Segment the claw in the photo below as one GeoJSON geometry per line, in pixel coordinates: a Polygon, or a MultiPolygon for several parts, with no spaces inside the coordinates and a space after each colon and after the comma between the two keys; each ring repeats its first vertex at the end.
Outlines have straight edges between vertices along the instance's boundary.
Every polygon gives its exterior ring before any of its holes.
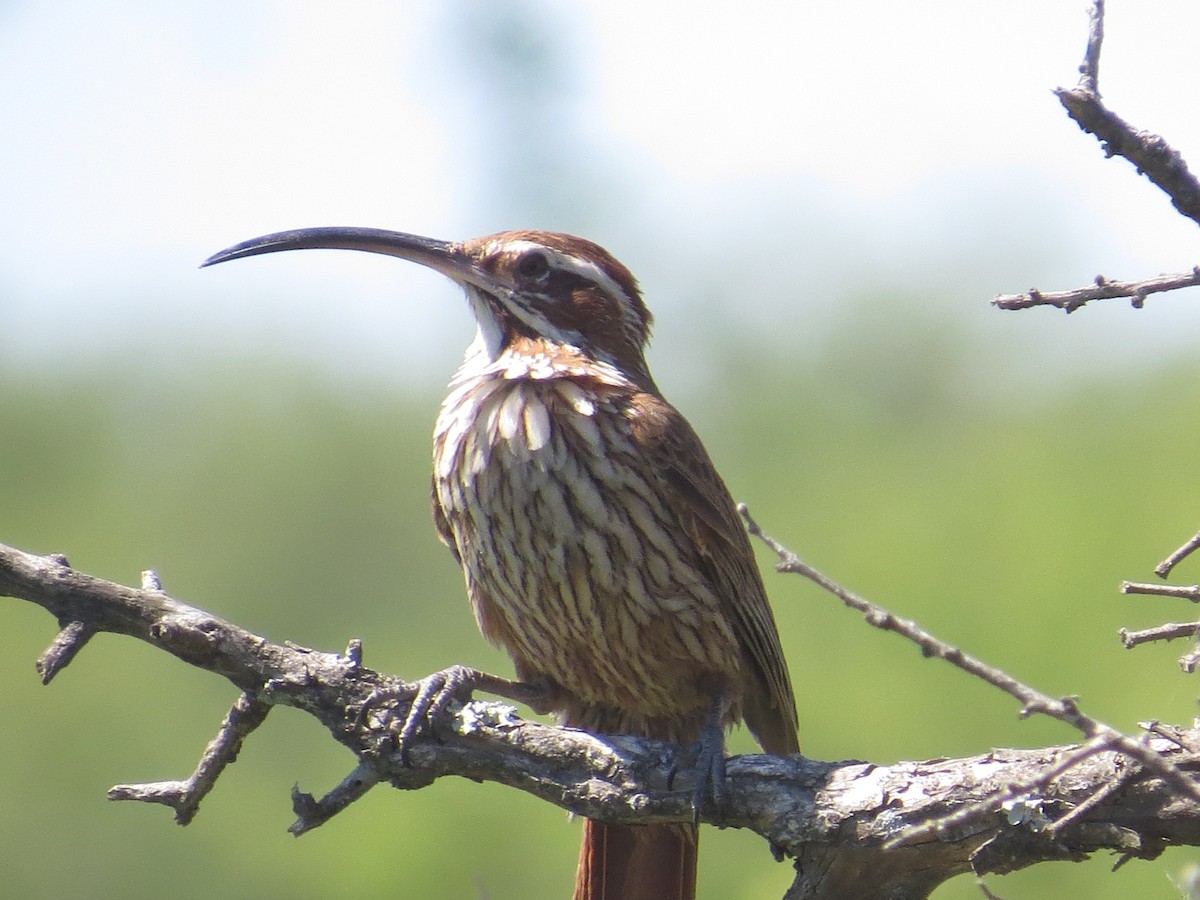
{"type": "Polygon", "coordinates": [[[698,773],[697,782],[693,795],[693,821],[697,823],[706,800],[710,798],[715,810],[722,810],[726,806],[728,799],[724,745],[724,735],[722,727],[718,725],[707,725],[697,742],[698,752],[696,762],[696,768],[698,773]]]}
{"type": "Polygon", "coordinates": [[[692,799],[693,821],[698,823],[701,814],[710,801],[714,810],[720,811],[726,806],[728,799],[723,721],[725,706],[723,697],[714,696],[708,720],[695,742],[677,753],[668,773],[668,788],[673,783],[674,777],[681,769],[690,768],[696,772],[696,782],[692,799]]]}
{"type": "Polygon", "coordinates": [[[404,722],[397,735],[396,739],[402,762],[406,766],[410,765],[408,752],[413,740],[422,730],[426,730],[431,736],[435,736],[439,718],[453,700],[466,700],[479,682],[482,672],[459,665],[455,665],[441,671],[433,673],[419,681],[417,693],[412,702],[404,722]]]}
{"type": "Polygon", "coordinates": [[[436,737],[439,722],[452,701],[466,702],[475,690],[480,689],[527,704],[538,710],[547,703],[544,687],[512,681],[461,665],[455,665],[429,675],[414,683],[406,683],[377,689],[365,700],[356,717],[356,728],[364,729],[371,709],[389,701],[392,707],[385,713],[385,725],[394,736],[395,745],[405,766],[410,765],[409,750],[417,736],[423,732],[436,737]],[[396,703],[410,702],[409,708],[399,728],[394,729],[396,703]]]}

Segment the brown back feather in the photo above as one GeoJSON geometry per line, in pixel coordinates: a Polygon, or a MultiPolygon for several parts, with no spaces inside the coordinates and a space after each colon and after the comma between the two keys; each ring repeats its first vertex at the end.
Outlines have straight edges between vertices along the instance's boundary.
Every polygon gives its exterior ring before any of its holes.
{"type": "Polygon", "coordinates": [[[796,702],[773,615],[768,602],[749,541],[731,497],[697,435],[681,414],[658,396],[643,393],[633,399],[641,414],[635,422],[634,437],[654,466],[662,473],[673,497],[670,505],[697,550],[701,567],[709,574],[740,643],[754,681],[743,686],[744,715],[748,726],[766,752],[782,755],[798,751],[796,702]]]}

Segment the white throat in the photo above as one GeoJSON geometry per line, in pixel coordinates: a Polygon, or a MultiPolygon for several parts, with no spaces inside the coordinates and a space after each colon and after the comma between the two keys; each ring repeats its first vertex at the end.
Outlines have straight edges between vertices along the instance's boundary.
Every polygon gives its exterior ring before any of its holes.
{"type": "Polygon", "coordinates": [[[468,357],[482,352],[490,363],[498,359],[503,349],[503,333],[490,305],[473,287],[468,285],[465,290],[478,326],[476,338],[468,350],[468,357]]]}

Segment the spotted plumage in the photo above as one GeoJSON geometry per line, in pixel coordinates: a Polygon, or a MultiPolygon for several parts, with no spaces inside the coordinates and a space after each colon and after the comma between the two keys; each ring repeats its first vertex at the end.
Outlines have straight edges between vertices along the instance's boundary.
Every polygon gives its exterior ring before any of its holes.
{"type": "MultiPolygon", "coordinates": [[[[479,328],[442,406],[434,432],[433,508],[437,531],[462,566],[472,607],[482,633],[509,652],[520,678],[538,686],[566,723],[600,732],[625,732],[700,745],[715,769],[700,773],[700,783],[723,772],[720,728],[743,719],[766,751],[783,755],[797,750],[795,701],[775,624],[748,540],[726,488],[689,423],[660,395],[643,358],[652,320],[630,272],[604,249],[579,237],[521,230],[455,243],[375,229],[315,228],[264,236],[220,252],[209,263],[280,250],[328,247],[384,253],[423,264],[455,280],[464,290],[479,328]]],[[[697,837],[693,826],[624,827],[587,823],[577,879],[575,900],[673,900],[694,895],[697,837]]]]}
{"type": "Polygon", "coordinates": [[[586,393],[562,372],[572,369],[571,353],[560,352],[561,361],[525,367],[503,355],[490,361],[483,345],[476,342],[454,381],[435,428],[434,503],[440,534],[462,563],[474,612],[483,634],[511,652],[520,678],[550,684],[561,698],[566,720],[581,726],[691,740],[697,735],[713,688],[741,679],[741,651],[719,595],[682,551],[686,539],[677,516],[662,504],[666,472],[648,482],[638,462],[645,450],[637,443],[648,431],[643,419],[663,413],[661,401],[639,389],[615,369],[593,373],[586,393]],[[514,514],[493,515],[501,507],[514,514]]]}
{"type": "Polygon", "coordinates": [[[627,270],[596,245],[569,236],[518,232],[481,238],[463,246],[489,276],[488,286],[464,283],[480,329],[449,389],[435,428],[433,497],[439,533],[460,559],[475,615],[485,636],[509,650],[521,678],[549,685],[557,694],[565,720],[579,726],[690,740],[700,732],[713,692],[725,694],[730,722],[746,716],[754,733],[775,752],[794,752],[795,707],[776,631],[749,546],[727,492],[690,426],[658,393],[643,359],[651,319],[627,270]],[[581,329],[578,323],[600,319],[606,327],[581,329]]]}

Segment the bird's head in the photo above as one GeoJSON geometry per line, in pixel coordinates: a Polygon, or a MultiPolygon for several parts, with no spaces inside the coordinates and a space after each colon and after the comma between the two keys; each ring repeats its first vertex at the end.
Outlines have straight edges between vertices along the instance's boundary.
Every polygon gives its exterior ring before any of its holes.
{"type": "Polygon", "coordinates": [[[448,242],[395,231],[349,227],[324,227],[281,232],[251,239],[223,250],[203,262],[204,266],[260,254],[297,249],[350,249],[390,255],[421,264],[442,273],[464,288],[479,326],[484,348],[492,360],[514,347],[541,348],[551,353],[560,348],[572,348],[586,357],[613,365],[638,381],[651,383],[643,356],[652,322],[631,272],[604,249],[591,241],[561,233],[534,231],[509,231],[459,242],[448,242]]]}

